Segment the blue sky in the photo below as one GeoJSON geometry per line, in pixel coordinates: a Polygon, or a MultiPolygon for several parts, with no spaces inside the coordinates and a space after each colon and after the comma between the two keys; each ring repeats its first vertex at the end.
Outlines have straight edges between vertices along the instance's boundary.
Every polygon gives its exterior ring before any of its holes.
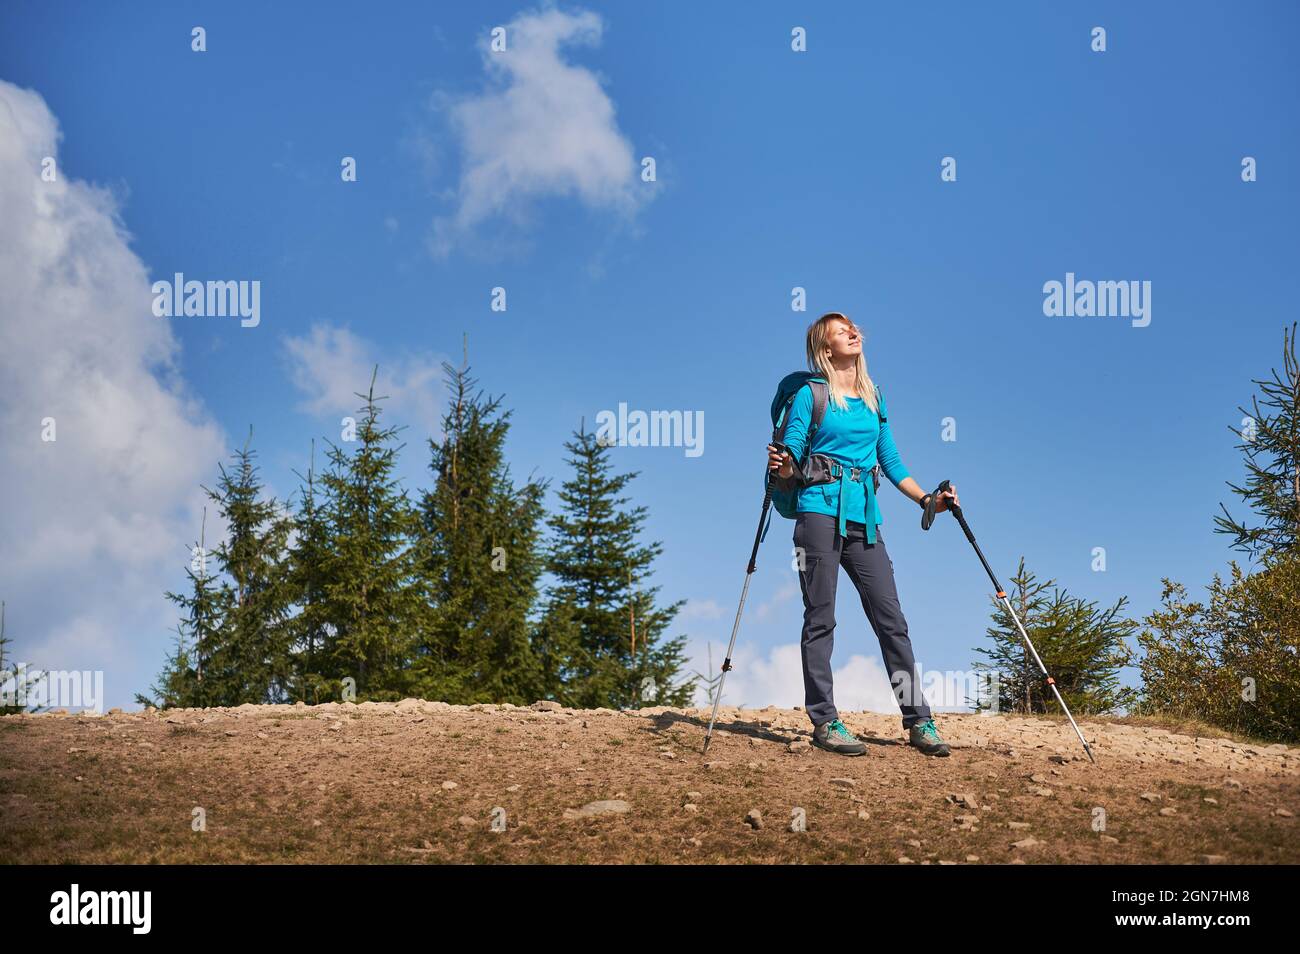
{"type": "MultiPolygon", "coordinates": [[[[860,4],[372,5],[332,14],[320,6],[14,3],[0,11],[0,98],[8,103],[0,225],[15,291],[2,292],[7,467],[3,594],[18,656],[46,668],[105,669],[106,705],[123,705],[151,682],[170,643],[164,589],[178,587],[198,523],[196,485],[253,426],[266,478],[281,497],[294,491],[312,439],[333,438],[374,360],[409,440],[402,467],[412,489],[426,484],[426,439],[442,408],[438,362],[459,359],[463,333],[480,383],[512,407],[511,469],[563,480],[562,444],[581,419],[618,406],[703,413],[704,454],[667,446],[614,449],[664,551],[656,576],[663,598],[690,600],[677,628],[698,655],[725,647],[758,512],[769,399],[779,377],[803,364],[803,329],[821,311],[844,310],[865,330],[868,367],[886,395],[902,460],[925,488],[952,478],[984,552],[1005,579],[1021,554],[1038,574],[1105,605],[1126,594],[1139,614],[1157,605],[1163,575],[1200,589],[1231,558],[1212,518],[1242,470],[1233,434],[1257,378],[1279,363],[1283,328],[1295,317],[1297,9],[1289,3],[932,4],[907,10],[860,4]],[[261,281],[261,323],[151,315],[147,285],[178,271],[190,278],[261,281]],[[1043,284],[1070,271],[1081,279],[1150,281],[1152,321],[1043,315],[1043,284]],[[58,168],[73,197],[52,214],[31,195],[56,122],[58,168]],[[532,58],[506,66],[483,46],[498,25],[532,58]],[[53,405],[63,406],[57,456],[37,442],[38,422],[53,405]],[[101,371],[131,403],[119,415],[90,384],[101,371]],[[89,214],[121,223],[118,239],[86,226],[89,214]],[[357,182],[340,181],[341,157],[357,158],[357,182]],[[1258,182],[1241,181],[1244,156],[1258,160],[1258,182]],[[640,181],[643,156],[655,157],[657,182],[640,181]],[[206,28],[207,52],[191,51],[192,27],[206,28]],[[942,158],[956,158],[957,181],[940,181],[942,158]],[[807,312],[791,311],[793,287],[807,289],[807,312]],[[792,28],[806,28],[807,52],[791,51],[792,28]],[[1106,52],[1090,49],[1093,27],[1106,28],[1106,52]],[[496,286],[507,289],[507,311],[489,308],[496,286]],[[1106,572],[1093,572],[1093,547],[1106,548],[1106,572]],[[940,439],[945,417],[956,419],[957,441],[940,439]]],[[[968,670],[989,619],[989,583],[951,519],[922,535],[915,505],[882,486],[885,533],[919,661],[926,670],[968,670]]],[[[792,524],[778,517],[760,555],[728,702],[799,704],[798,645],[801,605],[789,555],[792,524]]],[[[840,708],[879,707],[878,649],[846,578],[841,578],[837,656],[840,708]]]]}

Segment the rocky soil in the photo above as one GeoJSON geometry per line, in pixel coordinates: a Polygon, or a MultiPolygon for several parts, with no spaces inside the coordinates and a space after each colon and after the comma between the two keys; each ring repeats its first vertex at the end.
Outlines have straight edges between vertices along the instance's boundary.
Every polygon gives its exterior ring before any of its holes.
{"type": "Polygon", "coordinates": [[[801,710],[723,708],[707,757],[700,756],[708,712],[693,709],[571,710],[547,701],[530,707],[402,702],[0,717],[0,861],[26,863],[266,862],[461,863],[1133,863],[1300,863],[1300,748],[1257,745],[1117,723],[1081,723],[1099,761],[1090,765],[1067,722],[1055,719],[941,714],[936,721],[954,750],[948,759],[928,758],[906,745],[896,716],[843,712],[846,725],[871,743],[864,757],[846,758],[809,747],[809,723],[801,710]]]}

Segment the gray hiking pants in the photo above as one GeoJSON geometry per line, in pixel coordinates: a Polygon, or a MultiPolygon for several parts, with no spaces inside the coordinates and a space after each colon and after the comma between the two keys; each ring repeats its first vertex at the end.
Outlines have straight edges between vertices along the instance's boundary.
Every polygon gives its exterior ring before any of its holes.
{"type": "Polygon", "coordinates": [[[905,618],[902,613],[894,581],[892,561],[887,554],[879,525],[874,545],[866,542],[864,524],[847,522],[847,537],[838,536],[836,518],[826,514],[799,512],[795,521],[794,546],[803,550],[803,568],[799,574],[805,609],[801,644],[805,694],[805,709],[815,727],[839,717],[833,698],[831,659],[835,626],[835,605],[838,570],[842,565],[857,590],[869,622],[879,642],[891,682],[902,713],[904,730],[932,717],[921,690],[905,618]]]}

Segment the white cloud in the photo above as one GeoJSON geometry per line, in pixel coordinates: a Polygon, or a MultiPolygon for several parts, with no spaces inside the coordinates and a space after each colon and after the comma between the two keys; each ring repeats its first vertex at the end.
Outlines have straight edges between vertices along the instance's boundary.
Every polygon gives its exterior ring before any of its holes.
{"type": "Polygon", "coordinates": [[[420,436],[439,436],[441,400],[445,390],[441,356],[433,353],[381,355],[373,344],[360,338],[347,329],[317,324],[306,336],[285,338],[284,343],[291,381],[305,397],[298,408],[314,414],[331,416],[335,419],[355,415],[363,400],[356,395],[367,392],[376,364],[378,369],[375,392],[377,396],[385,396],[382,421],[392,424],[409,424],[422,430],[420,436]]]}
{"type": "Polygon", "coordinates": [[[527,220],[533,200],[553,196],[575,196],[589,208],[610,211],[628,220],[652,194],[655,183],[642,183],[631,144],[618,127],[614,105],[594,71],[565,61],[560,53],[565,46],[599,46],[603,30],[602,18],[590,11],[567,13],[551,8],[522,14],[505,26],[507,50],[493,53],[485,37],[481,47],[488,88],[480,94],[457,98],[441,95],[434,102],[444,111],[461,148],[461,167],[454,214],[435,219],[429,246],[437,257],[445,256],[455,242],[489,219],[505,218],[519,225],[527,220]]]}
{"type": "Polygon", "coordinates": [[[222,433],[181,381],[177,368],[178,346],[167,321],[153,316],[147,269],[131,249],[112,194],[70,177],[59,167],[53,183],[41,180],[43,159],[58,159],[59,125],[40,95],[0,80],[0,381],[0,457],[4,462],[4,492],[0,513],[0,569],[15,660],[44,668],[103,669],[110,704],[129,703],[135,691],[147,689],[161,665],[175,614],[163,598],[164,587],[178,583],[188,544],[198,536],[202,483],[228,451],[222,433]],[[57,441],[41,441],[43,418],[54,418],[57,441]]]}
{"type": "Polygon", "coordinates": [[[766,621],[787,605],[794,602],[794,598],[801,595],[801,590],[796,576],[794,580],[787,580],[779,586],[774,594],[768,599],[759,603],[754,610],[754,620],[759,621],[766,621]]]}
{"type": "MultiPolygon", "coordinates": [[[[733,670],[727,674],[723,695],[723,704],[759,708],[768,705],[791,707],[805,704],[800,643],[794,642],[771,647],[765,657],[751,644],[739,644],[733,658],[733,670]]],[[[900,711],[892,689],[879,660],[855,653],[849,657],[843,666],[833,670],[835,704],[842,712],[863,711],[896,714],[900,711]]],[[[706,648],[697,642],[690,647],[691,662],[687,669],[709,674],[706,648]]],[[[707,697],[701,681],[697,681],[696,706],[706,705],[707,697]]],[[[713,663],[715,673],[722,660],[715,650],[713,663]]]]}
{"type": "Polygon", "coordinates": [[[712,620],[721,618],[726,610],[713,599],[705,600],[688,600],[679,612],[677,617],[678,621],[701,620],[712,620]]]}

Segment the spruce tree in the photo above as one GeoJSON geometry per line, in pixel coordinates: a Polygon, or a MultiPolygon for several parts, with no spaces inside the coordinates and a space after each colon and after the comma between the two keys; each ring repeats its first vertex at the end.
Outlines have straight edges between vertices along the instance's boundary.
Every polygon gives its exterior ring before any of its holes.
{"type": "Polygon", "coordinates": [[[0,714],[11,714],[26,711],[40,711],[49,707],[38,701],[40,674],[13,660],[8,648],[12,641],[6,630],[6,604],[0,600],[0,714]]]}
{"type": "MultiPolygon", "coordinates": [[[[393,446],[401,427],[380,425],[382,398],[374,395],[377,366],[367,393],[357,395],[364,400],[356,426],[356,448],[351,453],[331,443],[328,451],[329,469],[320,477],[324,531],[315,555],[319,588],[323,593],[317,616],[327,633],[318,657],[321,681],[333,694],[343,691],[345,678],[355,680],[356,700],[395,701],[410,694],[409,663],[426,622],[425,590],[418,559],[419,517],[395,473],[397,456],[404,445],[393,446]]],[[[306,558],[300,553],[295,561],[302,565],[306,558]]]]}
{"type": "Polygon", "coordinates": [[[224,688],[214,677],[210,660],[217,651],[223,635],[224,619],[228,603],[216,577],[214,557],[206,548],[206,508],[204,508],[199,538],[191,549],[191,558],[186,570],[189,586],[188,593],[166,592],[166,598],[180,607],[184,614],[177,626],[173,654],[164,662],[164,667],[152,689],[154,698],[136,693],[136,703],[163,708],[186,708],[222,705],[224,688]]]}
{"type": "Polygon", "coordinates": [[[219,466],[220,474],[216,488],[206,493],[217,506],[227,528],[226,537],[212,553],[225,578],[221,585],[221,625],[219,638],[204,662],[206,687],[217,696],[210,704],[225,706],[283,701],[290,678],[290,632],[286,624],[292,595],[288,580],[287,547],[292,527],[291,519],[277,499],[265,498],[250,440],[233,454],[234,467],[219,466]]]}
{"type": "MultiPolygon", "coordinates": [[[[1128,707],[1136,699],[1135,691],[1120,685],[1120,672],[1133,658],[1127,640],[1136,633],[1139,624],[1122,616],[1128,598],[1122,597],[1112,606],[1102,611],[1096,603],[1073,597],[1050,580],[1042,584],[1027,568],[1022,556],[1008,596],[1029,637],[1069,708],[1077,712],[1109,712],[1128,707]]],[[[975,663],[976,670],[996,676],[999,712],[1039,713],[1056,711],[1055,699],[1030,654],[1010,613],[1002,602],[994,598],[993,625],[986,631],[994,647],[973,650],[989,658],[989,663],[975,663]]],[[[991,709],[992,701],[980,700],[977,709],[991,709]]]]}
{"type": "Polygon", "coordinates": [[[661,641],[684,600],[662,607],[655,605],[659,588],[647,585],[654,561],[662,552],[660,542],[640,543],[646,514],[645,506],[625,507],[630,498],[621,495],[638,473],[611,474],[609,447],[581,425],[565,445],[573,475],[559,490],[560,511],[549,521],[554,535],[548,567],[555,578],[541,631],[548,637],[547,652],[563,651],[567,658],[550,662],[566,675],[559,697],[572,706],[621,708],[646,705],[687,705],[693,693],[694,679],[673,685],[684,663],[685,636],[661,641]]]}
{"type": "Polygon", "coordinates": [[[444,362],[450,399],[439,440],[429,440],[434,487],[422,498],[423,566],[434,608],[429,633],[415,668],[422,695],[459,703],[488,702],[530,703],[540,697],[543,687],[540,665],[530,640],[530,617],[544,563],[540,548],[545,484],[531,479],[516,487],[505,459],[510,413],[501,409],[501,398],[485,396],[465,365],[458,369],[444,362]]]}
{"type": "Polygon", "coordinates": [[[1183,585],[1165,578],[1161,609],[1147,616],[1139,641],[1146,654],[1142,660],[1142,711],[1195,717],[1227,729],[1269,739],[1294,741],[1300,734],[1300,367],[1296,355],[1296,324],[1284,332],[1282,373],[1273,368],[1270,379],[1254,381],[1263,396],[1252,398],[1253,415],[1238,433],[1247,471],[1245,486],[1228,485],[1253,510],[1253,519],[1235,520],[1222,504],[1215,530],[1232,536],[1232,547],[1259,560],[1254,572],[1247,574],[1233,559],[1227,578],[1215,573],[1205,603],[1190,601],[1183,585]]]}
{"type": "Polygon", "coordinates": [[[1296,323],[1284,333],[1282,374],[1273,368],[1271,379],[1253,380],[1263,396],[1252,396],[1252,412],[1239,408],[1250,420],[1241,428],[1229,428],[1242,439],[1238,447],[1245,459],[1247,478],[1244,486],[1229,483],[1229,487],[1254,511],[1257,523],[1251,524],[1233,518],[1225,506],[1220,504],[1223,514],[1215,517],[1216,531],[1233,536],[1233,548],[1258,558],[1286,552],[1300,554],[1300,365],[1296,353],[1296,323]]]}
{"type": "Polygon", "coordinates": [[[328,573],[330,561],[328,515],[319,499],[315,466],[315,440],[311,443],[311,455],[306,476],[300,475],[300,499],[294,518],[294,544],[290,556],[289,579],[297,612],[289,622],[292,640],[294,678],[288,694],[292,700],[314,704],[338,698],[338,686],[330,680],[338,676],[328,672],[330,666],[328,648],[334,629],[329,620],[328,573]]]}

